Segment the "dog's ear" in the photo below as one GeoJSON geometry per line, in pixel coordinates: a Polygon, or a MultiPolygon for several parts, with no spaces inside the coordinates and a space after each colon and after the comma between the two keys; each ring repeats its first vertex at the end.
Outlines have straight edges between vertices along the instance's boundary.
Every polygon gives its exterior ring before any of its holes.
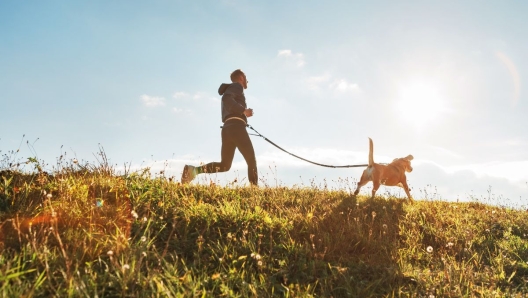
{"type": "Polygon", "coordinates": [[[415,158],[411,155],[407,155],[409,156],[405,157],[405,159],[409,160],[409,161],[414,159],[415,158]]]}

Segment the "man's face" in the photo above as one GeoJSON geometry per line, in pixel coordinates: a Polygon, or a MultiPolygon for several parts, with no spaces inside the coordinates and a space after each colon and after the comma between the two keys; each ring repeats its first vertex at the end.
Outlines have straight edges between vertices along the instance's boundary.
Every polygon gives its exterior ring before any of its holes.
{"type": "Polygon", "coordinates": [[[247,83],[248,83],[246,75],[243,73],[240,78],[240,82],[244,89],[247,89],[247,83]]]}

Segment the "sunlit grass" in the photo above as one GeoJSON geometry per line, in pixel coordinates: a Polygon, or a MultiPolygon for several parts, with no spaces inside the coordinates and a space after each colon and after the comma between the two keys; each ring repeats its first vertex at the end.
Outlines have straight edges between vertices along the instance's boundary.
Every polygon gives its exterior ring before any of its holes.
{"type": "Polygon", "coordinates": [[[37,159],[29,160],[35,170],[28,173],[14,170],[4,162],[0,176],[0,296],[141,297],[464,297],[522,297],[528,293],[528,212],[492,206],[477,202],[456,203],[427,199],[410,204],[407,200],[387,195],[369,199],[350,195],[354,185],[346,185],[336,190],[315,186],[294,188],[262,186],[258,188],[209,185],[181,185],[162,175],[153,175],[147,170],[117,174],[102,153],[99,165],[60,160],[52,173],[45,173],[37,159]]]}

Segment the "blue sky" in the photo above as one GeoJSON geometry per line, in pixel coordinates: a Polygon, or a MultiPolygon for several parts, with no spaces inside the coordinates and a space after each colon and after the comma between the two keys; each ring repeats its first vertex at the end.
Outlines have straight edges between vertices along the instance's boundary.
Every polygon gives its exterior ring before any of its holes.
{"type": "MultiPolygon", "coordinates": [[[[528,197],[528,138],[526,133],[528,105],[526,71],[528,67],[528,4],[518,1],[225,1],[0,1],[0,98],[2,107],[0,149],[2,154],[19,149],[18,160],[37,155],[51,169],[60,155],[93,162],[100,143],[112,163],[120,167],[126,163],[137,169],[145,167],[179,177],[184,164],[218,161],[220,153],[220,98],[216,92],[220,83],[229,82],[229,73],[238,67],[246,72],[249,82],[246,96],[248,104],[255,112],[249,123],[262,134],[293,153],[318,162],[336,165],[366,163],[369,137],[374,140],[376,162],[389,162],[394,158],[414,154],[414,171],[407,176],[415,198],[454,200],[491,199],[498,204],[524,204],[528,197]]],[[[331,169],[314,166],[285,154],[258,137],[253,138],[262,184],[295,186],[326,185],[341,189],[354,188],[362,169],[331,169]]],[[[237,177],[240,185],[247,184],[245,163],[238,152],[232,170],[226,174],[201,176],[194,182],[228,184],[237,177]]],[[[379,192],[405,196],[398,188],[382,188],[379,192]]]]}

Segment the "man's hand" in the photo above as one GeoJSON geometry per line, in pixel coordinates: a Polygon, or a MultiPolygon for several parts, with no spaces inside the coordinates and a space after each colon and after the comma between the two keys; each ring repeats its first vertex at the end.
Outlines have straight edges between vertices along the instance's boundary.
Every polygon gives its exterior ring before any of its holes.
{"type": "Polygon", "coordinates": [[[253,110],[251,109],[245,109],[244,111],[244,115],[247,117],[249,117],[253,116],[253,110]]]}

